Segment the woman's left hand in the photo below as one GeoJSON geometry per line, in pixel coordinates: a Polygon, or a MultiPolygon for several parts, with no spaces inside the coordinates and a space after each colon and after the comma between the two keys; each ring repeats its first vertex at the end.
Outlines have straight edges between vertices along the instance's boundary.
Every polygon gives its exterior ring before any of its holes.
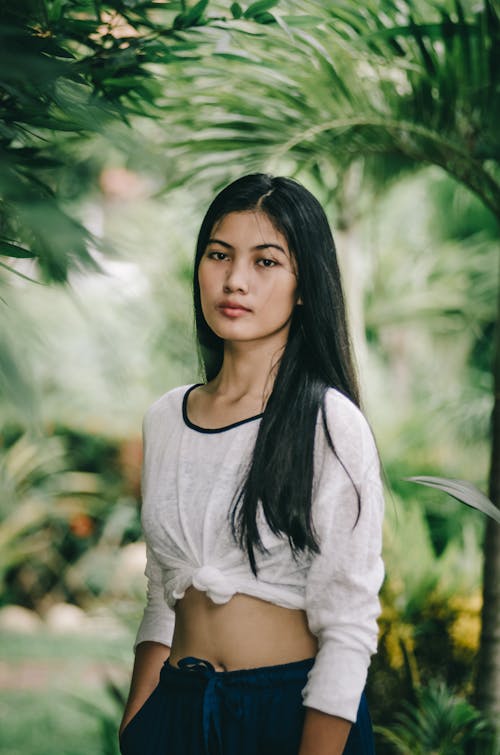
{"type": "Polygon", "coordinates": [[[328,714],[313,708],[306,707],[301,743],[298,755],[342,755],[348,738],[352,723],[342,718],[328,714]]]}

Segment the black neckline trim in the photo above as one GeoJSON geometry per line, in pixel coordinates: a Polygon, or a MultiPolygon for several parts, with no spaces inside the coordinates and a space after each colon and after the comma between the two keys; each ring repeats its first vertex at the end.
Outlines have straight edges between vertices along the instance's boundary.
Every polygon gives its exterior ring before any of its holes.
{"type": "Polygon", "coordinates": [[[191,386],[185,391],[182,403],[182,417],[187,427],[200,433],[211,434],[223,432],[263,417],[263,413],[258,414],[231,424],[218,428],[204,428],[191,422],[187,415],[187,403],[189,394],[195,388],[205,384],[202,383],[198,383],[191,386]]]}

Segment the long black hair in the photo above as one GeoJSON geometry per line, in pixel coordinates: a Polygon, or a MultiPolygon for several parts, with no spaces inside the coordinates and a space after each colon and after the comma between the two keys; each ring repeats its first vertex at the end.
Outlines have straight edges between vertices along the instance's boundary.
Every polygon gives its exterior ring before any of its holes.
{"type": "Polygon", "coordinates": [[[223,189],[212,202],[202,222],[197,242],[193,281],[195,322],[200,358],[207,382],[219,373],[223,361],[224,341],[210,329],[202,313],[198,275],[198,268],[215,224],[229,213],[256,210],[265,213],[274,226],[286,239],[296,267],[301,304],[294,308],[286,346],[281,357],[272,390],[267,402],[246,476],[236,495],[231,517],[232,531],[241,548],[247,551],[252,571],[257,577],[257,568],[253,548],[263,549],[256,521],[259,499],[270,530],[287,534],[293,555],[306,549],[316,553],[320,550],[312,530],[311,519],[315,432],[318,413],[321,409],[324,430],[332,452],[334,448],[326,421],[325,396],[328,387],[334,387],[359,407],[359,396],[346,320],[344,298],[333,237],[327,218],[318,200],[298,182],[289,178],[257,173],[241,177],[223,189]]]}

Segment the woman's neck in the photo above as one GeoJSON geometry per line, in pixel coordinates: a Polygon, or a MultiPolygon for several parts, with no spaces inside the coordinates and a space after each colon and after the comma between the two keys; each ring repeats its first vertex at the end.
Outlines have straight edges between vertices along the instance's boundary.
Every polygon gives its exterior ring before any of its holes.
{"type": "Polygon", "coordinates": [[[212,393],[225,397],[232,402],[244,397],[251,398],[262,402],[262,410],[272,390],[272,388],[284,346],[280,350],[266,348],[261,345],[238,344],[235,348],[233,344],[226,344],[224,351],[224,357],[221,369],[217,376],[206,386],[212,393]]]}

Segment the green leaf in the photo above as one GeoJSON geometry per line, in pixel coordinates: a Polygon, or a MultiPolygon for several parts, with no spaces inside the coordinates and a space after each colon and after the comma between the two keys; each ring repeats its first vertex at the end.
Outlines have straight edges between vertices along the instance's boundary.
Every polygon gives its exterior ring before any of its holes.
{"type": "Polygon", "coordinates": [[[188,28],[195,25],[200,22],[207,7],[209,0],[200,0],[186,12],[179,14],[174,20],[173,25],[175,29],[188,28]]]}
{"type": "Polygon", "coordinates": [[[66,27],[68,36],[72,36],[72,32],[79,37],[83,34],[85,36],[96,33],[100,24],[100,21],[90,21],[79,18],[71,18],[67,23],[67,27],[66,27]]]}
{"type": "Polygon", "coordinates": [[[243,10],[240,4],[236,2],[233,2],[230,7],[230,10],[233,16],[233,18],[237,19],[241,18],[243,14],[243,10]]]}
{"type": "Polygon", "coordinates": [[[33,258],[37,255],[26,249],[6,241],[0,239],[0,254],[6,256],[10,257],[23,258],[33,258]]]}
{"type": "Polygon", "coordinates": [[[316,28],[319,24],[324,23],[324,19],[317,16],[304,14],[304,15],[291,16],[289,15],[282,16],[282,20],[291,28],[297,27],[302,28],[316,28]]]}
{"type": "Polygon", "coordinates": [[[264,13],[278,4],[279,0],[257,0],[257,2],[252,3],[246,10],[243,15],[245,19],[253,18],[259,15],[264,13]]]}
{"type": "Polygon", "coordinates": [[[62,15],[63,0],[53,0],[53,2],[46,5],[46,9],[48,19],[51,24],[60,20],[62,15]]]}
{"type": "Polygon", "coordinates": [[[107,78],[102,81],[103,86],[127,90],[127,89],[132,88],[139,88],[143,83],[142,79],[136,76],[123,76],[118,78],[107,78]]]}
{"type": "Polygon", "coordinates": [[[475,486],[471,483],[460,479],[453,479],[430,476],[417,476],[415,477],[404,478],[406,481],[413,482],[434,488],[447,493],[459,501],[467,505],[480,511],[493,519],[500,524],[500,510],[475,486]]]}
{"type": "Polygon", "coordinates": [[[23,123],[40,128],[45,128],[54,131],[71,132],[78,131],[80,124],[76,121],[58,119],[47,116],[32,115],[29,113],[25,113],[25,116],[18,119],[18,123],[23,123]]]}
{"type": "Polygon", "coordinates": [[[250,53],[248,53],[242,50],[241,52],[234,52],[230,53],[222,52],[217,52],[213,54],[218,58],[222,58],[236,61],[240,62],[244,61],[246,65],[247,64],[254,64],[260,66],[262,61],[255,57],[251,57],[250,53]]]}
{"type": "Polygon", "coordinates": [[[263,13],[256,14],[254,17],[254,21],[255,21],[260,24],[268,24],[273,23],[276,21],[275,16],[271,13],[267,12],[263,12],[263,13]]]}
{"type": "Polygon", "coordinates": [[[0,261],[0,267],[5,268],[19,277],[30,282],[40,285],[40,281],[38,281],[25,275],[9,265],[6,264],[0,261]]]}

